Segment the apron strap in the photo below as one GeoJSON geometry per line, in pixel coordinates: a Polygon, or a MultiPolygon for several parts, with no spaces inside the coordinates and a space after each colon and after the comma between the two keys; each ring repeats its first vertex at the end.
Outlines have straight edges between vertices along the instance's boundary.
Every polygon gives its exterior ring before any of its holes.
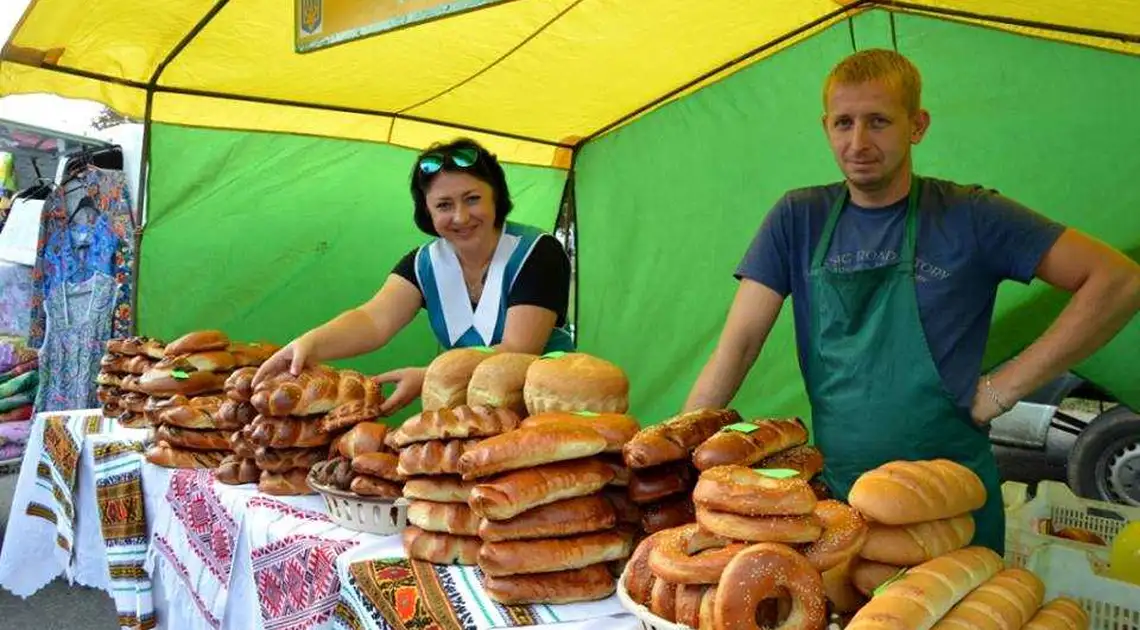
{"type": "MultiPolygon", "coordinates": [[[[915,258],[917,234],[917,211],[920,192],[920,177],[912,173],[909,193],[907,213],[904,237],[900,254],[900,262],[913,264],[915,258]]],[[[844,209],[849,196],[849,191],[845,183],[842,192],[833,203],[819,241],[813,254],[810,266],[810,271],[816,271],[822,267],[823,261],[830,246],[840,215],[844,209]]]]}

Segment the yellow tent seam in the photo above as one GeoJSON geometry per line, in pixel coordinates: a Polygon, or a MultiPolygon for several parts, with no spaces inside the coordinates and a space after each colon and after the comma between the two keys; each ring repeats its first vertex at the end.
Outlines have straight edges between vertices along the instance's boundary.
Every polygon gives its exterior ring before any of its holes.
{"type": "Polygon", "coordinates": [[[536,30],[506,52],[466,78],[436,94],[397,111],[398,115],[428,104],[463,86],[482,75],[496,66],[518,51],[573,9],[580,5],[585,0],[576,0],[545,23],[539,26],[536,30]]]}
{"type": "Polygon", "coordinates": [[[1117,40],[1130,43],[1140,43],[1140,34],[1136,35],[1074,26],[1068,26],[1046,22],[988,14],[984,14],[956,9],[938,7],[896,0],[869,0],[870,3],[884,9],[891,10],[896,8],[912,12],[943,16],[947,16],[1043,30],[1052,31],[1098,38],[1117,40]]]}

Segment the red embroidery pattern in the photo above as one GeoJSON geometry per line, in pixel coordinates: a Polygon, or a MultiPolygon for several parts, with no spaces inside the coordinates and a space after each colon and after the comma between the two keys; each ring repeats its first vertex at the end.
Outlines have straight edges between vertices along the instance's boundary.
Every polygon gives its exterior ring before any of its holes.
{"type": "Polygon", "coordinates": [[[186,531],[190,547],[222,585],[228,585],[237,538],[237,524],[221,504],[213,489],[213,471],[208,469],[181,469],[173,474],[165,499],[170,503],[174,515],[182,524],[186,531]]]}
{"type": "Polygon", "coordinates": [[[294,507],[283,502],[260,495],[256,495],[247,501],[247,508],[260,507],[270,509],[283,514],[306,520],[325,522],[331,522],[331,518],[327,514],[294,507]]]}
{"type": "Polygon", "coordinates": [[[251,555],[253,570],[265,630],[304,630],[323,623],[330,617],[337,603],[340,586],[335,564],[336,557],[359,544],[351,540],[330,540],[315,536],[298,535],[288,537],[254,550],[251,555]]]}

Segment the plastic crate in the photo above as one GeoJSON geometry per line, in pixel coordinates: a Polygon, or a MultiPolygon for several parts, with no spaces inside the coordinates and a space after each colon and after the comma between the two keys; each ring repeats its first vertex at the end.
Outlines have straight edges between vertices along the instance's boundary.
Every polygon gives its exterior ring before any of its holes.
{"type": "Polygon", "coordinates": [[[1045,602],[1061,596],[1069,597],[1079,602],[1089,616],[1089,630],[1140,630],[1140,586],[1099,575],[1094,566],[1094,558],[1086,552],[1066,544],[1056,544],[1051,542],[1037,547],[1030,556],[1026,567],[1041,579],[1045,586],[1045,602]]]}
{"type": "Polygon", "coordinates": [[[1131,521],[1140,521],[1140,508],[1131,507],[1079,498],[1064,484],[1052,481],[1042,481],[1037,486],[1037,493],[1031,500],[1023,501],[1024,495],[1015,484],[1007,491],[1003,483],[1003,493],[1006,503],[1005,563],[1011,567],[1025,567],[1034,550],[1046,544],[1053,544],[1067,546],[1088,555],[1092,561],[1095,572],[1101,574],[1107,568],[1112,543],[1118,533],[1131,521]],[[1050,522],[1054,530],[1070,527],[1091,531],[1105,541],[1105,546],[1080,542],[1047,534],[1045,525],[1050,522]]]}

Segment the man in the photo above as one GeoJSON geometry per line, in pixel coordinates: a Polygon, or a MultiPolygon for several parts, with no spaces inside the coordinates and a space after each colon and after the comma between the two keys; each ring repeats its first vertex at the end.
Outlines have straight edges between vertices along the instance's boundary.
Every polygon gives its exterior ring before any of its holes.
{"type": "Polygon", "coordinates": [[[910,62],[893,51],[871,50],[853,54],[835,67],[824,83],[824,130],[846,182],[788,192],[769,213],[735,274],[740,283],[716,348],[691,390],[684,409],[727,407],[755,361],[787,295],[792,295],[800,363],[811,405],[814,437],[825,458],[824,481],[842,501],[859,475],[888,461],[948,458],[970,467],[982,478],[988,494],[985,506],[975,513],[975,542],[1004,554],[1004,522],[999,474],[984,427],[1017,401],[1094,352],[1113,337],[1140,309],[1140,265],[1096,240],[1047,219],[992,191],[912,174],[911,146],[921,142],[931,118],[920,106],[920,75],[910,62]],[[979,375],[998,284],[1007,278],[1028,284],[1034,276],[1073,295],[1068,305],[1040,338],[995,373],[979,375]]]}

